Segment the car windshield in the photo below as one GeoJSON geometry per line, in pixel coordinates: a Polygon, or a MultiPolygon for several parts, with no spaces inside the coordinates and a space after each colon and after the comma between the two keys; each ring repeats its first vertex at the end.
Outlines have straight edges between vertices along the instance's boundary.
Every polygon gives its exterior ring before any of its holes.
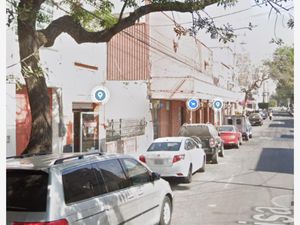
{"type": "Polygon", "coordinates": [[[179,136],[183,136],[190,137],[192,136],[203,137],[211,136],[208,126],[202,125],[204,126],[198,125],[200,126],[183,126],[181,127],[179,132],[179,136]]]}
{"type": "Polygon", "coordinates": [[[46,211],[47,194],[48,184],[48,174],[42,171],[28,170],[7,170],[7,196],[6,194],[7,200],[7,211],[15,211],[38,212],[42,212],[46,211]]]}
{"type": "Polygon", "coordinates": [[[231,126],[222,126],[219,128],[219,132],[228,131],[234,131],[234,128],[231,126]]]}
{"type": "Polygon", "coordinates": [[[261,116],[258,114],[252,114],[248,117],[251,118],[259,118],[261,116]]]}
{"type": "Polygon", "coordinates": [[[181,143],[182,142],[156,142],[151,144],[147,151],[179,151],[181,143]]]}

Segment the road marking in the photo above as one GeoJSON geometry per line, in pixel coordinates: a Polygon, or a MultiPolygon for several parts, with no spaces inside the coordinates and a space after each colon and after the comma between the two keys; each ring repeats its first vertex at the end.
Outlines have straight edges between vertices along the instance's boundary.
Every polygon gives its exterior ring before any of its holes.
{"type": "Polygon", "coordinates": [[[243,224],[247,224],[247,221],[239,221],[236,223],[243,224]]]}
{"type": "Polygon", "coordinates": [[[272,124],[285,124],[285,122],[279,121],[273,121],[272,124]]]}
{"type": "Polygon", "coordinates": [[[282,195],[275,197],[271,200],[273,204],[274,205],[278,207],[290,207],[292,206],[293,196],[291,195],[282,195]]]}
{"type": "Polygon", "coordinates": [[[224,186],[225,190],[226,189],[233,179],[235,177],[232,175],[227,181],[225,185],[224,186]]]}
{"type": "Polygon", "coordinates": [[[208,207],[216,207],[216,205],[215,204],[212,204],[208,205],[208,207]]]}

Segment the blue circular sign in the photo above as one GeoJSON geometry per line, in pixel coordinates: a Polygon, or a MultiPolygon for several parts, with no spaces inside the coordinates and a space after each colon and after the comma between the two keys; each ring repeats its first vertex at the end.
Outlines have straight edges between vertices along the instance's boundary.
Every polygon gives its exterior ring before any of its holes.
{"type": "Polygon", "coordinates": [[[219,110],[223,108],[223,101],[220,99],[215,99],[213,102],[213,109],[215,110],[219,110]]]}
{"type": "Polygon", "coordinates": [[[105,104],[108,102],[110,95],[110,94],[107,88],[102,86],[96,86],[96,88],[95,86],[91,92],[91,98],[93,102],[105,104]]]}
{"type": "Polygon", "coordinates": [[[219,101],[215,101],[214,103],[214,107],[218,109],[220,109],[222,105],[223,104],[219,101]]]}
{"type": "Polygon", "coordinates": [[[106,93],[102,90],[97,90],[95,93],[95,98],[99,101],[103,101],[106,97],[106,93]]]}
{"type": "Polygon", "coordinates": [[[189,99],[187,102],[187,106],[189,110],[194,110],[198,109],[200,104],[199,105],[199,100],[197,99],[189,99]]]}

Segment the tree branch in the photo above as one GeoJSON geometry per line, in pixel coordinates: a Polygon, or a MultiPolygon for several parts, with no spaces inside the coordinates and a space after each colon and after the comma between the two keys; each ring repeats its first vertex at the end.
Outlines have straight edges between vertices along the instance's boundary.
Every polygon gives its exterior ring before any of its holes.
{"type": "Polygon", "coordinates": [[[117,21],[121,21],[123,14],[127,4],[128,0],[125,0],[122,8],[119,16],[119,20],[117,21]]]}
{"type": "Polygon", "coordinates": [[[108,42],[114,35],[127,28],[134,25],[135,21],[143,16],[153,12],[168,11],[187,12],[191,12],[203,9],[207,6],[219,2],[219,0],[203,0],[205,1],[187,2],[186,3],[175,1],[176,2],[160,3],[154,3],[142,6],[138,8],[134,11],[127,17],[122,19],[116,24],[111,28],[96,32],[91,32],[87,31],[81,26],[79,22],[74,21],[72,17],[68,15],[63,16],[55,20],[45,29],[39,31],[43,36],[41,41],[41,46],[49,47],[53,45],[56,38],[62,33],[67,33],[79,44],[88,42],[93,43],[108,42]]]}

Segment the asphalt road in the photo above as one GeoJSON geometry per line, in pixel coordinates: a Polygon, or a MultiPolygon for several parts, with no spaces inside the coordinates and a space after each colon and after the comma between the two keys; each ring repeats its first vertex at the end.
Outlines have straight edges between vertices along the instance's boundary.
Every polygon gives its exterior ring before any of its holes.
{"type": "Polygon", "coordinates": [[[172,181],[170,181],[174,194],[174,206],[172,220],[172,225],[222,225],[245,224],[268,225],[294,224],[293,196],[294,188],[293,177],[294,143],[294,119],[287,113],[274,113],[273,120],[265,119],[262,127],[253,127],[253,137],[249,142],[244,141],[243,145],[238,149],[226,149],[224,158],[220,158],[219,164],[207,164],[205,173],[197,173],[193,175],[193,180],[191,184],[183,184],[172,181]]]}

